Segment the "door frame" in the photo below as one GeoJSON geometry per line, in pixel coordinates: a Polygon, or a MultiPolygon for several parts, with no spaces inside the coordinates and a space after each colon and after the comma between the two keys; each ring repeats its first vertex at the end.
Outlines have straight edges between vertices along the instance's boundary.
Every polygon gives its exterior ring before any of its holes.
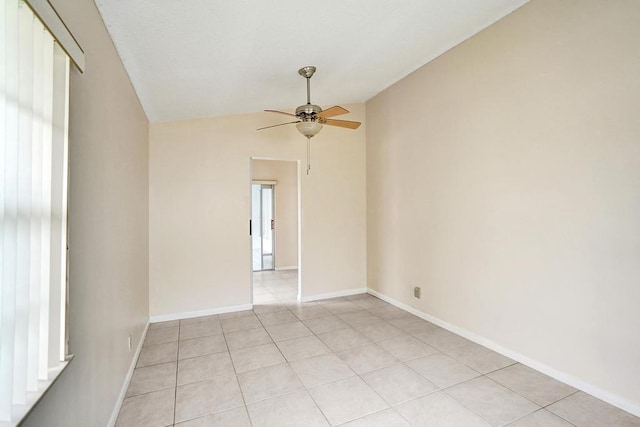
{"type": "MultiPolygon", "coordinates": [[[[253,168],[253,160],[276,161],[291,162],[295,163],[295,172],[297,199],[296,213],[297,221],[297,266],[298,270],[297,281],[297,300],[301,302],[303,280],[302,282],[302,219],[301,210],[302,202],[301,179],[301,169],[300,160],[294,159],[267,157],[249,156],[249,183],[248,187],[249,207],[248,216],[251,221],[253,204],[252,200],[253,168]]],[[[254,285],[253,278],[253,255],[252,251],[253,247],[250,232],[248,236],[249,242],[249,260],[248,265],[250,278],[251,304],[254,305],[253,294],[253,289],[254,285]]],[[[276,197],[274,191],[274,216],[275,214],[275,201],[276,197]]],[[[274,271],[275,269],[275,256],[274,258],[274,271]]],[[[275,252],[275,242],[274,244],[274,254],[275,252]]],[[[260,180],[255,181],[260,182],[260,180]]]]}

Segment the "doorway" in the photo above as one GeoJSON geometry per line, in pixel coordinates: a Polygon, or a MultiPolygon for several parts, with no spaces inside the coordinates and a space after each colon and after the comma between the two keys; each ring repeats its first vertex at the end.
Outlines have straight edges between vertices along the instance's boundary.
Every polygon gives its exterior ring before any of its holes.
{"type": "Polygon", "coordinates": [[[296,302],[301,294],[301,278],[299,272],[300,258],[300,244],[299,161],[251,158],[251,207],[250,211],[252,296],[253,305],[286,304],[296,302]]]}
{"type": "Polygon", "coordinates": [[[275,270],[275,242],[274,193],[274,184],[256,183],[252,183],[252,214],[251,225],[252,247],[252,261],[253,271],[275,270]]]}

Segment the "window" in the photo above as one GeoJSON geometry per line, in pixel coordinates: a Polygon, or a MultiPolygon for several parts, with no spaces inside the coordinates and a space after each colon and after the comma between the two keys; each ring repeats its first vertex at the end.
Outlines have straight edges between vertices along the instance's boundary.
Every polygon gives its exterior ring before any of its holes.
{"type": "Polygon", "coordinates": [[[19,423],[69,361],[66,349],[66,331],[67,159],[68,85],[71,54],[76,65],[83,65],[82,51],[47,1],[3,0],[0,8],[0,221],[0,422],[19,423]]]}

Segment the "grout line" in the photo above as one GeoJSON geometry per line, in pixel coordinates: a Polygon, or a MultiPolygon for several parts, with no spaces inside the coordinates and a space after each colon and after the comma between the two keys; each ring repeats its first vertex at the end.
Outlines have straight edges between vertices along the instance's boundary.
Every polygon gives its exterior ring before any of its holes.
{"type": "Polygon", "coordinates": [[[253,423],[250,417],[244,393],[240,384],[238,377],[238,373],[235,364],[231,355],[231,350],[230,350],[223,330],[223,337],[225,341],[225,344],[227,348],[227,352],[233,368],[234,374],[241,396],[243,402],[243,406],[249,420],[250,425],[253,426],[253,423]]]}
{"type": "Polygon", "coordinates": [[[576,424],[575,424],[556,413],[552,411],[545,409],[548,407],[556,403],[566,399],[576,394],[581,392],[581,390],[577,389],[576,390],[576,391],[543,407],[542,409],[546,410],[550,413],[565,421],[570,424],[574,426],[576,426],[576,424]]]}
{"type": "Polygon", "coordinates": [[[180,321],[178,321],[178,342],[177,340],[178,347],[176,357],[176,373],[175,377],[174,400],[173,423],[174,425],[176,422],[177,396],[177,393],[178,383],[177,383],[179,367],[180,355],[180,331],[182,326],[180,321]]]}

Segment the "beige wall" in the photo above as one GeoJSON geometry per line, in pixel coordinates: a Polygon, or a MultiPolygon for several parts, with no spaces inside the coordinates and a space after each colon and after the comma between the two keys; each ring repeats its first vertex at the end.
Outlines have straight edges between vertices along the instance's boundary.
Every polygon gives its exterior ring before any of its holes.
{"type": "MultiPolygon", "coordinates": [[[[150,312],[153,317],[251,304],[251,251],[248,223],[250,216],[250,158],[289,160],[300,160],[301,244],[301,271],[303,297],[364,287],[366,280],[365,126],[355,131],[326,126],[312,141],[312,168],[310,176],[305,174],[306,141],[292,125],[257,132],[255,128],[281,122],[279,116],[266,113],[258,113],[207,119],[151,124],[150,132],[150,312]]],[[[348,118],[356,120],[364,119],[364,104],[347,106],[353,112],[348,118]]]]}
{"type": "Polygon", "coordinates": [[[640,409],[640,197],[640,49],[640,3],[634,0],[607,1],[601,0],[533,0],[528,4],[367,102],[368,283],[374,289],[585,383],[606,398],[638,413],[640,409]],[[423,287],[420,301],[411,296],[413,286],[423,287]]]}
{"type": "Polygon", "coordinates": [[[275,194],[275,222],[276,226],[275,243],[275,269],[297,267],[298,263],[298,213],[297,190],[297,162],[289,161],[257,160],[252,160],[252,167],[253,180],[265,180],[278,181],[274,188],[275,194]]]}
{"type": "Polygon", "coordinates": [[[83,75],[74,70],[71,74],[69,155],[70,173],[69,199],[70,259],[70,347],[75,359],[25,422],[25,426],[105,426],[109,420],[148,317],[148,122],[93,2],[89,0],[56,0],[52,2],[86,52],[86,70],[83,75]],[[132,334],[134,351],[128,352],[127,338],[132,334]]]}

